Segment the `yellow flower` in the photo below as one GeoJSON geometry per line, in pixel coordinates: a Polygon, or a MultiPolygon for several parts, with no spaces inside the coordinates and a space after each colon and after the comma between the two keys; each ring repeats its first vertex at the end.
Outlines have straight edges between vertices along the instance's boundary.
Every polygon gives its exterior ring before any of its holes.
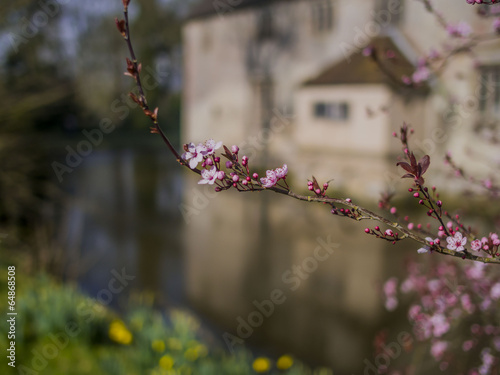
{"type": "Polygon", "coordinates": [[[198,359],[199,354],[196,348],[189,348],[185,351],[184,356],[185,358],[190,361],[196,361],[196,359],[198,359]]]}
{"type": "Polygon", "coordinates": [[[279,357],[276,364],[277,368],[281,370],[286,370],[290,368],[293,364],[293,359],[291,356],[287,355],[282,355],[284,356],[279,357]]]}
{"type": "Polygon", "coordinates": [[[172,357],[168,355],[165,355],[160,358],[159,363],[160,367],[165,370],[170,370],[173,368],[174,362],[174,361],[172,357]]]}
{"type": "Polygon", "coordinates": [[[110,325],[108,334],[109,334],[110,339],[120,344],[129,345],[132,341],[132,334],[121,320],[113,320],[110,325]]]}
{"type": "Polygon", "coordinates": [[[174,350],[182,350],[183,345],[181,341],[179,339],[175,338],[169,338],[167,341],[167,345],[169,349],[174,350]]]}
{"type": "Polygon", "coordinates": [[[262,373],[269,371],[270,367],[271,364],[269,359],[264,357],[259,357],[255,359],[252,366],[255,372],[262,373]]]}
{"type": "Polygon", "coordinates": [[[165,348],[165,342],[162,340],[153,340],[151,346],[153,350],[159,353],[160,353],[164,352],[165,348]]]}
{"type": "Polygon", "coordinates": [[[333,375],[333,371],[332,370],[325,367],[321,367],[314,370],[314,375],[333,375]]]}
{"type": "Polygon", "coordinates": [[[198,344],[200,345],[196,345],[194,349],[196,350],[200,357],[204,357],[208,354],[208,350],[206,346],[202,344],[198,344]]]}

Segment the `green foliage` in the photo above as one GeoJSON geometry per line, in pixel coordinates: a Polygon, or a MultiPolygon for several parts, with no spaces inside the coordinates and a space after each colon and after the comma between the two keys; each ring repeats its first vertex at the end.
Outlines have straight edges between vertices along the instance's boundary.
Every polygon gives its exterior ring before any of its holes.
{"type": "MultiPolygon", "coordinates": [[[[33,278],[20,273],[18,268],[16,277],[17,283],[16,361],[17,371],[8,367],[8,374],[15,373],[24,366],[40,374],[63,375],[81,375],[90,373],[97,375],[149,374],[153,375],[168,374],[192,374],[221,375],[254,374],[257,362],[249,351],[242,350],[230,355],[213,336],[205,331],[195,317],[186,311],[172,310],[164,314],[152,308],[152,297],[143,294],[130,301],[127,312],[122,319],[114,311],[81,293],[73,286],[59,284],[44,274],[33,278]]],[[[312,373],[295,360],[287,370],[278,370],[276,361],[259,359],[266,364],[262,373],[299,374],[312,373]]],[[[7,335],[0,335],[0,345],[7,347],[7,335]]],[[[1,278],[7,279],[6,265],[2,264],[1,278]]],[[[1,299],[0,307],[3,312],[7,309],[6,299],[1,299]]],[[[6,283],[0,283],[0,292],[6,296],[6,283]]]]}

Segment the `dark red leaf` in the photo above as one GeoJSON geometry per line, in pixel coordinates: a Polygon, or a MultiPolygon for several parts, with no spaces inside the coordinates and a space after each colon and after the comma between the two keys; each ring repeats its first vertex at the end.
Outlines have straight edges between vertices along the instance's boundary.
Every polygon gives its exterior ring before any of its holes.
{"type": "Polygon", "coordinates": [[[408,164],[409,163],[403,162],[399,162],[398,161],[397,166],[400,166],[408,172],[410,173],[414,173],[413,167],[408,164]]]}
{"type": "Polygon", "coordinates": [[[419,162],[419,166],[421,166],[420,176],[421,175],[423,175],[426,171],[428,168],[430,164],[430,159],[429,155],[426,155],[422,157],[419,162]]]}

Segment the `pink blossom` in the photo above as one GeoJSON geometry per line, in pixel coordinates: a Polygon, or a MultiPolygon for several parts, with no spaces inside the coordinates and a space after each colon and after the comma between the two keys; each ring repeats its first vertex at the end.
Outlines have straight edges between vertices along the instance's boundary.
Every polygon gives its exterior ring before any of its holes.
{"type": "Polygon", "coordinates": [[[470,35],[472,31],[470,25],[463,21],[462,21],[455,25],[448,25],[447,28],[448,33],[452,36],[461,37],[466,37],[470,35]]]}
{"type": "Polygon", "coordinates": [[[441,280],[437,279],[433,279],[428,282],[428,286],[429,290],[433,293],[436,293],[440,291],[443,286],[441,280]]]}
{"type": "Polygon", "coordinates": [[[479,306],[481,310],[481,311],[485,311],[489,309],[492,303],[492,300],[488,298],[484,298],[482,302],[481,302],[479,306]]]}
{"type": "Polygon", "coordinates": [[[409,293],[409,292],[414,290],[415,289],[415,285],[413,280],[414,279],[408,278],[401,284],[401,291],[404,293],[409,293]]]}
{"type": "Polygon", "coordinates": [[[467,352],[468,351],[473,348],[474,344],[474,341],[472,340],[468,340],[464,342],[463,341],[462,347],[463,351],[467,352]]]}
{"type": "Polygon", "coordinates": [[[275,169],[276,175],[278,179],[282,179],[286,178],[286,176],[288,172],[287,164],[284,164],[282,168],[279,168],[275,169]]]}
{"type": "Polygon", "coordinates": [[[425,66],[424,66],[417,68],[417,70],[413,73],[412,78],[413,82],[418,83],[428,80],[430,76],[430,72],[428,68],[425,66]]]}
{"type": "Polygon", "coordinates": [[[495,348],[499,353],[500,351],[500,336],[498,336],[493,339],[493,344],[495,348]]]}
{"type": "Polygon", "coordinates": [[[455,250],[458,252],[463,251],[465,250],[464,246],[467,242],[467,238],[463,236],[460,232],[456,232],[454,236],[454,237],[449,236],[448,238],[447,236],[447,244],[448,242],[447,248],[451,250],[455,250]]]}
{"type": "Polygon", "coordinates": [[[493,300],[497,300],[500,299],[500,282],[496,282],[492,287],[490,291],[490,295],[493,300]]]}
{"type": "Polygon", "coordinates": [[[398,301],[397,298],[393,297],[390,297],[386,300],[385,305],[385,306],[388,311],[392,311],[395,310],[398,305],[398,301]]]}
{"type": "Polygon", "coordinates": [[[187,161],[189,161],[189,167],[192,169],[196,168],[198,164],[202,161],[204,156],[204,152],[206,152],[206,147],[202,144],[201,143],[197,146],[196,146],[192,143],[190,143],[184,146],[188,149],[187,150],[184,154],[183,152],[182,158],[187,161]]]}
{"type": "MultiPolygon", "coordinates": [[[[429,246],[425,246],[423,247],[418,249],[417,251],[420,255],[421,254],[429,252],[430,248],[429,246]]],[[[430,243],[432,242],[437,243],[438,239],[433,239],[429,237],[426,237],[426,240],[430,243]]]]}
{"type": "Polygon", "coordinates": [[[404,84],[409,85],[412,83],[411,78],[405,75],[403,75],[401,79],[404,84]]]}
{"type": "Polygon", "coordinates": [[[226,175],[224,171],[218,171],[217,174],[217,179],[222,180],[224,179],[226,175]]]}
{"type": "Polygon", "coordinates": [[[275,171],[271,170],[267,170],[266,173],[266,177],[260,179],[261,183],[265,188],[269,188],[275,186],[276,184],[278,179],[275,171]]]}
{"type": "Polygon", "coordinates": [[[496,18],[493,22],[493,28],[495,32],[499,33],[500,31],[500,18],[496,18]]]}
{"type": "Polygon", "coordinates": [[[479,280],[483,278],[486,265],[485,263],[475,262],[470,266],[465,269],[465,273],[469,279],[474,280],[479,280]]]}
{"type": "Polygon", "coordinates": [[[394,277],[391,278],[385,282],[384,287],[384,292],[388,297],[396,294],[397,289],[397,285],[398,279],[394,277]]]}
{"type": "Polygon", "coordinates": [[[205,151],[202,151],[203,154],[207,156],[212,154],[218,149],[222,146],[222,141],[218,142],[216,142],[212,139],[210,139],[205,142],[205,151]]]}
{"type": "Polygon", "coordinates": [[[218,176],[218,172],[216,167],[214,166],[209,170],[205,169],[201,171],[202,180],[197,183],[200,184],[208,184],[212,185],[215,181],[218,176]]]}
{"type": "Polygon", "coordinates": [[[443,314],[435,314],[430,318],[430,322],[431,322],[433,326],[433,330],[432,332],[434,337],[440,337],[444,334],[449,331],[450,325],[446,318],[443,314]]]}
{"type": "Polygon", "coordinates": [[[477,239],[471,242],[471,246],[472,250],[477,251],[481,250],[482,244],[480,240],[477,239]]]}
{"type": "Polygon", "coordinates": [[[466,312],[467,311],[470,315],[475,310],[475,306],[473,304],[471,300],[470,295],[466,294],[462,295],[460,299],[461,299],[462,306],[466,312]]]}
{"type": "Polygon", "coordinates": [[[431,354],[436,360],[440,360],[446,350],[448,346],[448,343],[445,341],[437,341],[433,343],[431,349],[431,354]]]}

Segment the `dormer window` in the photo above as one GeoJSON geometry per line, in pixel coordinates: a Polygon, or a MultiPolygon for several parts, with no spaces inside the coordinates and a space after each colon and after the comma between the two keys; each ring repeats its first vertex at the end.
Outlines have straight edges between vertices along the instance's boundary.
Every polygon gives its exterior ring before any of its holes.
{"type": "Polygon", "coordinates": [[[323,32],[331,30],[333,26],[333,8],[331,0],[314,0],[312,3],[312,27],[315,32],[323,32]]]}
{"type": "Polygon", "coordinates": [[[348,120],[349,116],[349,105],[345,102],[316,102],[313,107],[314,117],[318,119],[343,122],[348,120]]]}

